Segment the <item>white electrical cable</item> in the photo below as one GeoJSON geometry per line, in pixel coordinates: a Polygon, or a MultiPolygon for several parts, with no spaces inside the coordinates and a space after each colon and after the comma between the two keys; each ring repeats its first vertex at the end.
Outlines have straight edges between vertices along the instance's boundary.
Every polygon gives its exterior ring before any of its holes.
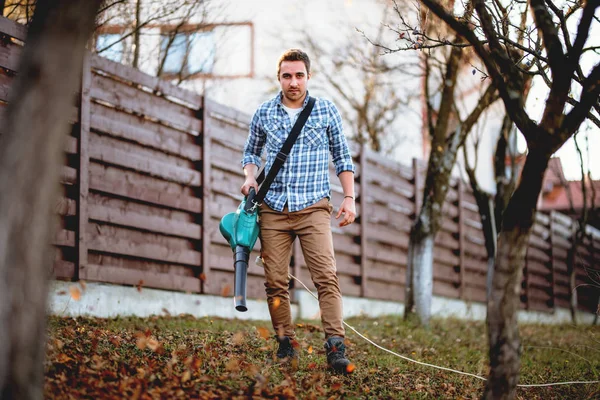
{"type": "MultiPolygon", "coordinates": [[[[473,374],[431,364],[418,361],[394,352],[377,344],[359,332],[353,327],[344,321],[342,323],[366,341],[378,348],[405,360],[421,365],[456,373],[472,377],[480,380],[487,381],[487,378],[473,374]]],[[[543,387],[576,384],[591,384],[600,383],[600,379],[596,381],[581,381],[561,382],[542,384],[519,384],[516,386],[522,388],[543,387]]],[[[318,300],[318,298],[304,283],[290,273],[289,276],[301,284],[314,298],[318,300]]]]}

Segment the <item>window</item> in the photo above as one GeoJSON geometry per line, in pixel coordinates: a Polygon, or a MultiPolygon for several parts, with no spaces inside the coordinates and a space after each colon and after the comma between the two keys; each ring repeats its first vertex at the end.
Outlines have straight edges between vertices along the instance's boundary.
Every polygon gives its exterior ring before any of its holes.
{"type": "Polygon", "coordinates": [[[96,43],[96,49],[97,53],[103,57],[111,60],[117,62],[121,63],[123,59],[124,49],[124,43],[120,34],[110,33],[105,33],[97,36],[96,43]]]}
{"type": "Polygon", "coordinates": [[[161,63],[164,58],[162,73],[173,74],[177,74],[182,73],[190,75],[197,74],[212,74],[215,61],[216,44],[213,31],[201,31],[203,32],[181,33],[176,33],[175,35],[163,34],[161,37],[161,63]]]}

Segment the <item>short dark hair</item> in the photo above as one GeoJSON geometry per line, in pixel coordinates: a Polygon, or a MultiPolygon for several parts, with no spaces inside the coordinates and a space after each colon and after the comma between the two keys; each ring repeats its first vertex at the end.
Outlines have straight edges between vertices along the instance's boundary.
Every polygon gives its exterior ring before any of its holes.
{"type": "Polygon", "coordinates": [[[308,75],[310,72],[310,61],[309,56],[305,52],[300,49],[293,48],[289,49],[282,54],[279,59],[277,69],[277,76],[279,80],[279,73],[280,75],[281,63],[284,61],[303,61],[305,65],[307,73],[308,75]]]}

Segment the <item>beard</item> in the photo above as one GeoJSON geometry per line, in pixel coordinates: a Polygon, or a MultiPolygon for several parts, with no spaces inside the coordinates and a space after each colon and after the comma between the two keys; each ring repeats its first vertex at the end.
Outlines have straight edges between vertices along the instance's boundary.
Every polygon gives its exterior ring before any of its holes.
{"type": "Polygon", "coordinates": [[[285,97],[291,100],[297,100],[303,97],[305,93],[306,92],[300,89],[291,90],[287,89],[289,90],[285,91],[284,92],[285,97]]]}

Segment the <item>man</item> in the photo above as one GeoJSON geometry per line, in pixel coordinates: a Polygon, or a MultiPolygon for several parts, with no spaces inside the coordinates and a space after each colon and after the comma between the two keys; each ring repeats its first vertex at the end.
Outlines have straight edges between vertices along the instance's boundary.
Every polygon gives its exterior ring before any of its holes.
{"type": "MultiPolygon", "coordinates": [[[[280,359],[297,359],[298,355],[292,344],[295,335],[291,317],[288,274],[293,241],[299,238],[305,260],[318,294],[322,324],[326,339],[325,346],[329,365],[338,373],[353,372],[345,353],[344,339],[345,335],[342,317],[342,299],[337,276],[330,223],[333,207],[330,202],[329,161],[330,152],[343,189],[344,197],[335,219],[343,217],[339,224],[340,228],[352,223],[357,215],[354,200],[354,167],[343,131],[340,114],[332,102],[317,98],[314,107],[304,127],[300,133],[287,159],[272,184],[259,210],[260,222],[261,255],[264,263],[267,299],[272,322],[279,344],[277,355],[280,359]]],[[[241,190],[245,196],[252,186],[257,190],[256,173],[261,164],[260,156],[265,146],[267,151],[266,172],[270,169],[297,117],[308,102],[307,84],[310,77],[310,61],[308,55],[299,49],[290,49],[281,56],[278,63],[277,77],[282,89],[275,98],[262,104],[253,116],[242,162],[246,178],[241,190]]]]}

